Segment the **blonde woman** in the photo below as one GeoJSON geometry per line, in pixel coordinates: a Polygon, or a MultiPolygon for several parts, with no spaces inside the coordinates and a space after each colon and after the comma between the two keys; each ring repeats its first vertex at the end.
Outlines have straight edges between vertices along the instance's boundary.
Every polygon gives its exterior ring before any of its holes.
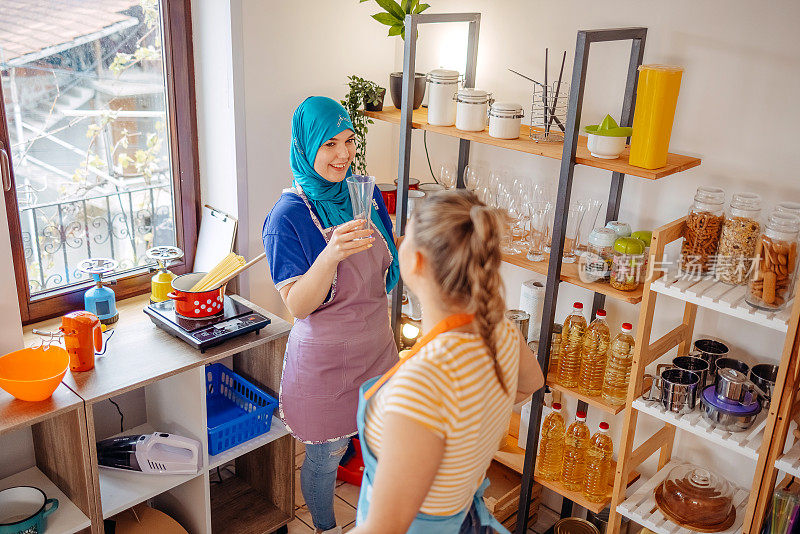
{"type": "Polygon", "coordinates": [[[485,473],[507,430],[512,405],[543,386],[544,376],[521,334],[505,317],[500,274],[501,214],[480,202],[474,195],[460,190],[435,194],[416,209],[399,252],[401,278],[422,302],[424,337],[389,372],[362,385],[357,421],[366,466],[358,506],[356,533],[434,533],[439,534],[507,532],[487,511],[482,500],[485,473]]]}

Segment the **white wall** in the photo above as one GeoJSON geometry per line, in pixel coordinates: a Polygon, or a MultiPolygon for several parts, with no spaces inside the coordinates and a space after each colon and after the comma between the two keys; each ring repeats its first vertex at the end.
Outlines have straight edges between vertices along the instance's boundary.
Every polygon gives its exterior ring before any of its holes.
{"type": "MultiPolygon", "coordinates": [[[[518,101],[528,109],[531,85],[505,70],[509,67],[541,78],[545,47],[551,48],[550,76],[557,74],[559,52],[567,49],[567,80],[577,29],[634,26],[649,27],[644,62],[681,64],[685,70],[672,139],[672,151],[702,156],[703,166],[657,182],[627,178],[620,217],[637,229],[654,228],[686,213],[697,184],[718,184],[728,192],[753,190],[763,194],[767,207],[779,199],[800,200],[800,192],[791,140],[800,121],[800,110],[793,98],[800,93],[800,49],[794,40],[800,16],[800,4],[791,0],[756,2],[744,0],[607,1],[477,0],[437,0],[429,12],[474,11],[482,12],[477,85],[493,91],[497,99],[518,101]]],[[[337,98],[344,96],[346,75],[354,73],[385,84],[388,73],[401,67],[401,40],[385,38],[385,29],[368,17],[377,10],[373,2],[359,4],[356,0],[275,2],[241,0],[241,26],[231,25],[233,42],[241,42],[242,88],[249,218],[239,224],[251,251],[259,250],[262,219],[290,179],[288,148],[292,110],[308,95],[322,94],[337,98]]],[[[606,112],[619,116],[628,54],[627,44],[599,44],[592,47],[583,112],[584,125],[600,120],[606,112]]],[[[720,336],[740,353],[764,360],[778,359],[782,341],[769,330],[746,326],[738,320],[700,311],[695,332],[720,336]]],[[[423,28],[418,42],[418,72],[439,66],[460,68],[466,24],[423,28]]],[[[471,159],[487,166],[504,166],[532,180],[555,180],[558,162],[475,144],[471,159]]],[[[675,453],[715,467],[743,486],[750,486],[754,466],[732,470],[739,457],[715,451],[691,436],[681,435],[675,453]]],[[[394,179],[397,166],[397,127],[377,122],[369,133],[369,167],[383,181],[394,179]]],[[[611,173],[578,167],[573,195],[606,198],[611,173]]],[[[250,298],[280,314],[284,311],[262,264],[250,277],[250,298]]],[[[434,169],[444,160],[456,161],[457,141],[432,135],[427,139],[434,169]]],[[[653,336],[669,331],[681,318],[678,303],[660,299],[653,336]]],[[[504,268],[509,306],[517,305],[520,283],[531,274],[508,265],[504,268]]],[[[561,288],[557,321],[561,321],[576,298],[590,303],[588,292],[566,285],[561,288]]],[[[639,307],[611,302],[607,305],[612,327],[638,318],[639,307]]],[[[414,134],[412,176],[429,179],[420,132],[414,134]]],[[[639,427],[645,437],[656,425],[642,415],[639,427]]],[[[203,82],[226,74],[209,68],[203,82]]],[[[620,433],[621,418],[610,420],[614,434],[620,433]]],[[[588,422],[594,427],[601,416],[592,411],[588,422]]]]}

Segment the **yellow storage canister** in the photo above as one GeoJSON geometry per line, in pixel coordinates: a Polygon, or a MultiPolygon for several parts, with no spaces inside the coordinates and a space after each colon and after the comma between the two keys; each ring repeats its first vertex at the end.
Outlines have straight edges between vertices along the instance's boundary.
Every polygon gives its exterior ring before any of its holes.
{"type": "Polygon", "coordinates": [[[649,169],[661,168],[666,165],[670,139],[683,70],[681,66],[661,65],[641,65],[639,69],[639,74],[629,160],[631,165],[649,169]]]}

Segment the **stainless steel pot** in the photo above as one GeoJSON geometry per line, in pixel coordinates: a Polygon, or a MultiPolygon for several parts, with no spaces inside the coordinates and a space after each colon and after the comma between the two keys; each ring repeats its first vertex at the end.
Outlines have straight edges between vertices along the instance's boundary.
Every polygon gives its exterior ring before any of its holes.
{"type": "Polygon", "coordinates": [[[768,409],[771,402],[771,398],[775,385],[778,373],[778,367],[770,364],[759,364],[752,367],[749,377],[754,384],[763,391],[764,395],[759,395],[759,401],[763,409],[768,409]]]}
{"type": "Polygon", "coordinates": [[[652,379],[651,389],[641,396],[645,401],[659,401],[666,410],[679,414],[687,414],[693,411],[696,407],[699,389],[700,376],[692,372],[676,368],[672,368],[663,371],[659,376],[645,375],[645,379],[652,379]]]}
{"type": "Polygon", "coordinates": [[[701,402],[704,412],[704,416],[715,425],[717,429],[730,432],[739,432],[747,430],[753,425],[760,411],[754,414],[748,415],[737,415],[725,412],[709,403],[703,398],[701,402]]]}
{"type": "Polygon", "coordinates": [[[757,395],[756,386],[749,380],[745,374],[732,368],[718,368],[715,382],[715,393],[718,398],[725,401],[737,403],[744,405],[749,405],[757,402],[757,395]]]}
{"type": "Polygon", "coordinates": [[[726,357],[724,358],[718,358],[716,362],[717,370],[727,368],[734,369],[747,376],[750,370],[749,365],[744,362],[740,360],[735,358],[726,357]]]}
{"type": "Polygon", "coordinates": [[[710,375],[713,376],[717,369],[716,362],[718,358],[726,357],[729,353],[729,348],[723,343],[717,340],[709,339],[697,339],[693,345],[694,353],[690,355],[699,357],[709,362],[710,368],[710,375]]]}
{"type": "Polygon", "coordinates": [[[706,361],[698,357],[692,356],[680,356],[674,358],[672,362],[675,367],[692,372],[700,376],[700,380],[699,385],[701,388],[705,386],[710,378],[710,364],[706,361]]]}

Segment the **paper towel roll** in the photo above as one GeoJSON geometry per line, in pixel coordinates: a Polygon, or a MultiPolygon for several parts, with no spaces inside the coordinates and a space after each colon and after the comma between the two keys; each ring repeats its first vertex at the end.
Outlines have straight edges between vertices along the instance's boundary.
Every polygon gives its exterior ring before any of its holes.
{"type": "Polygon", "coordinates": [[[540,282],[533,280],[528,280],[523,283],[521,288],[520,297],[519,309],[526,311],[530,316],[527,341],[539,341],[540,332],[543,310],[545,286],[540,282]]]}

